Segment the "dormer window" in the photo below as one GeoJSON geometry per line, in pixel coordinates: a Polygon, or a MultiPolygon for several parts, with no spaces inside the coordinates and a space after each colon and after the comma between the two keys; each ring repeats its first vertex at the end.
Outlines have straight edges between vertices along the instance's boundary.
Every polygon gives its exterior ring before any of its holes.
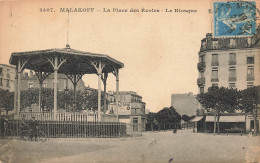
{"type": "Polygon", "coordinates": [[[234,39],[230,39],[230,47],[233,48],[236,46],[236,40],[234,39]]]}

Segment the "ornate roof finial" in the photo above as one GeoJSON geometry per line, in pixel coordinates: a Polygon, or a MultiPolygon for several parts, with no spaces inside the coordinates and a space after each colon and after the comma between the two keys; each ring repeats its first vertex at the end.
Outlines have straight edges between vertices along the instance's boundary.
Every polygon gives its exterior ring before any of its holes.
{"type": "Polygon", "coordinates": [[[70,45],[68,44],[66,44],[66,48],[69,49],[70,49],[70,45]]]}

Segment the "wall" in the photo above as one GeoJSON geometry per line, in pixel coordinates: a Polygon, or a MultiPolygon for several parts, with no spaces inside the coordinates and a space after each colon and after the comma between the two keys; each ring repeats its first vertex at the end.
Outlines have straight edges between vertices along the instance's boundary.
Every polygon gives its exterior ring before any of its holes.
{"type": "Polygon", "coordinates": [[[172,94],[171,99],[171,106],[173,106],[180,115],[184,115],[185,114],[190,116],[194,115],[196,110],[197,110],[197,101],[195,97],[194,97],[192,93],[187,93],[189,94],[172,94]]]}

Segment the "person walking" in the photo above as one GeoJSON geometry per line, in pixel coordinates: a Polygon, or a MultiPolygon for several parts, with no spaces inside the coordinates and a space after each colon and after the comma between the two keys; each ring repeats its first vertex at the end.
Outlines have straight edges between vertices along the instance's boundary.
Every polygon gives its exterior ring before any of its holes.
{"type": "Polygon", "coordinates": [[[29,125],[31,130],[30,135],[31,142],[34,136],[35,140],[36,142],[37,140],[37,132],[38,124],[36,120],[35,121],[35,117],[32,117],[32,120],[30,120],[29,125]]]}
{"type": "Polygon", "coordinates": [[[4,137],[5,133],[5,126],[6,126],[8,121],[6,120],[4,116],[1,116],[0,121],[1,137],[4,137]]]}

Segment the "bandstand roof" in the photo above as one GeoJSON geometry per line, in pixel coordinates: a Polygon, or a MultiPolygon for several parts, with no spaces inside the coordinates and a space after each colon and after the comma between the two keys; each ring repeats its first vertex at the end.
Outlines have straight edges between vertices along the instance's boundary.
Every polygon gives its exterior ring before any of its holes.
{"type": "Polygon", "coordinates": [[[11,54],[10,61],[9,59],[10,64],[15,65],[16,65],[17,67],[19,58],[23,60],[27,60],[27,62],[24,67],[24,68],[36,71],[51,72],[53,72],[53,67],[51,63],[50,63],[48,59],[53,58],[56,56],[60,57],[58,58],[66,59],[66,63],[65,61],[60,67],[58,71],[58,73],[70,74],[90,74],[97,73],[97,71],[93,65],[92,66],[91,62],[98,62],[101,60],[105,65],[102,72],[104,72],[109,73],[114,71],[114,69],[119,69],[124,67],[123,63],[118,61],[107,55],[102,54],[98,54],[87,52],[80,51],[69,48],[64,48],[62,49],[52,49],[33,51],[19,52],[15,52],[11,54]]]}

